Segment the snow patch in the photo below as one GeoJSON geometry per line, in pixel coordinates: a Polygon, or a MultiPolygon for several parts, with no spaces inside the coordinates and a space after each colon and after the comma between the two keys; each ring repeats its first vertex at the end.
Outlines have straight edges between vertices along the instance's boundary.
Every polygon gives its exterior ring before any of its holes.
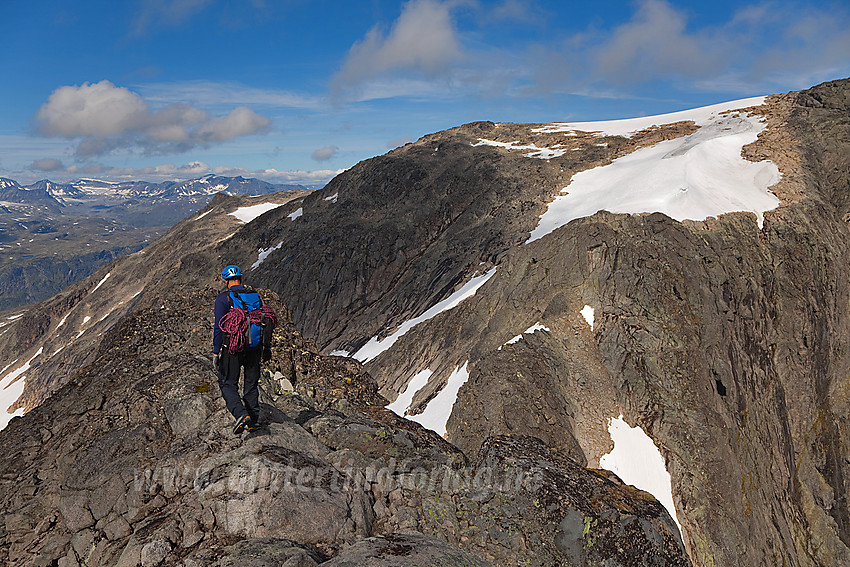
{"type": "Polygon", "coordinates": [[[23,316],[24,314],[25,313],[22,313],[18,314],[7,317],[7,321],[8,319],[10,321],[15,320],[23,316]]]}
{"type": "Polygon", "coordinates": [[[70,312],[69,312],[61,319],[56,328],[56,330],[63,326],[67,319],[70,314],[70,312]]]}
{"type": "Polygon", "coordinates": [[[377,337],[372,338],[352,356],[361,362],[365,363],[387,350],[403,335],[411,329],[443,312],[453,308],[466,299],[475,295],[478,289],[494,275],[498,268],[494,267],[486,273],[479,276],[474,277],[457,291],[444,300],[436,304],[420,315],[403,323],[393,334],[379,341],[377,337]]]}
{"type": "Polygon", "coordinates": [[[557,146],[550,148],[545,147],[541,148],[533,144],[525,145],[520,145],[520,141],[508,142],[501,142],[479,138],[479,142],[470,145],[474,147],[484,145],[488,146],[499,147],[509,150],[534,150],[525,154],[524,157],[542,159],[550,159],[563,156],[567,150],[557,146]]]}
{"type": "Polygon", "coordinates": [[[677,518],[673,499],[671,478],[661,454],[654,442],[640,427],[630,427],[621,416],[609,419],[608,431],[614,444],[612,451],[599,459],[599,467],[614,473],[626,483],[650,493],[664,505],[681,531],[681,526],[677,518]]]}
{"type": "Polygon", "coordinates": [[[199,220],[211,213],[213,209],[211,209],[201,214],[193,219],[191,220],[195,221],[199,220]]]}
{"type": "Polygon", "coordinates": [[[550,329],[539,322],[530,327],[522,333],[512,338],[501,345],[497,350],[502,350],[502,347],[511,344],[515,343],[522,339],[524,334],[532,334],[539,330],[551,331],[550,329]]]}
{"type": "Polygon", "coordinates": [[[635,133],[654,126],[661,126],[683,121],[692,121],[699,127],[710,123],[716,119],[723,113],[764,104],[766,97],[761,96],[717,104],[678,112],[652,116],[618,120],[589,122],[561,123],[552,123],[540,128],[532,129],[533,133],[567,133],[574,136],[576,131],[593,132],[601,135],[631,137],[635,133]]]}
{"type": "Polygon", "coordinates": [[[32,362],[35,358],[42,354],[43,346],[25,363],[21,367],[5,376],[0,379],[0,430],[4,429],[13,417],[25,415],[24,409],[20,408],[12,413],[8,412],[9,407],[15,404],[22,394],[24,389],[26,376],[23,375],[29,369],[32,362]]]}
{"type": "Polygon", "coordinates": [[[330,352],[330,356],[334,356],[349,357],[351,356],[349,351],[343,350],[334,350],[330,352]]]}
{"type": "Polygon", "coordinates": [[[444,387],[428,404],[421,414],[409,417],[412,421],[416,421],[425,428],[430,429],[445,438],[446,433],[446,426],[461,387],[466,383],[469,377],[468,361],[461,367],[456,367],[444,387]]]}
{"type": "Polygon", "coordinates": [[[103,283],[111,276],[111,272],[105,275],[90,293],[92,293],[102,286],[103,283]]]}
{"type": "Polygon", "coordinates": [[[303,207],[299,207],[298,209],[286,216],[294,221],[298,218],[302,216],[303,216],[303,207]]]}
{"type": "Polygon", "coordinates": [[[404,417],[416,393],[427,384],[433,372],[429,369],[425,369],[414,376],[408,383],[403,391],[399,393],[397,399],[386,407],[401,417],[404,417]]]}
{"type": "Polygon", "coordinates": [[[83,326],[84,325],[90,320],[91,320],[91,316],[85,316],[82,322],[83,326]]]}
{"type": "Polygon", "coordinates": [[[262,248],[258,249],[259,252],[257,261],[252,264],[250,269],[253,270],[260,266],[263,262],[268,256],[272,252],[281,248],[283,241],[280,241],[276,246],[265,249],[262,248]]]}
{"type": "Polygon", "coordinates": [[[329,201],[335,204],[337,202],[339,194],[338,195],[338,192],[330,196],[324,198],[325,201],[329,201]]]}
{"type": "Polygon", "coordinates": [[[661,212],[677,220],[704,220],[709,217],[734,212],[753,212],[760,228],[763,224],[763,212],[777,208],[781,201],[767,189],[778,182],[781,176],[777,166],[770,161],[750,162],[741,157],[742,147],[755,141],[765,126],[755,117],[734,117],[723,119],[702,128],[690,136],[666,141],[637,150],[606,165],[575,174],[570,183],[548,206],[526,243],[537,240],[575,219],[589,216],[601,210],[629,214],[661,212]]]}
{"type": "Polygon", "coordinates": [[[267,202],[254,205],[241,207],[228,214],[233,216],[238,220],[244,223],[250,222],[261,215],[283,205],[281,204],[267,202]]]}
{"type": "Polygon", "coordinates": [[[593,332],[594,329],[594,316],[595,312],[594,308],[589,305],[585,305],[581,310],[580,313],[590,327],[593,332]]]}

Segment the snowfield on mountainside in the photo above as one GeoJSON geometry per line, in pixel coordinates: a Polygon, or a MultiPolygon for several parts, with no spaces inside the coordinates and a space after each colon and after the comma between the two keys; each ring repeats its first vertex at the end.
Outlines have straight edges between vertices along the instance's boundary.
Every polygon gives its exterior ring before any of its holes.
{"type": "Polygon", "coordinates": [[[760,228],[763,223],[763,213],[776,208],[781,201],[768,190],[781,179],[777,165],[767,161],[753,163],[740,156],[743,147],[755,141],[766,126],[758,118],[738,113],[720,114],[720,109],[727,110],[738,105],[731,103],[649,119],[638,119],[599,124],[584,123],[582,129],[626,136],[634,127],[661,124],[663,120],[692,120],[700,125],[700,129],[691,135],[662,142],[646,148],[641,148],[606,165],[575,174],[570,183],[549,206],[527,242],[533,242],[575,219],[589,216],[601,210],[630,214],[661,212],[677,220],[700,220],[734,212],[753,212],[760,228]],[[716,108],[706,116],[706,110],[716,108]]]}

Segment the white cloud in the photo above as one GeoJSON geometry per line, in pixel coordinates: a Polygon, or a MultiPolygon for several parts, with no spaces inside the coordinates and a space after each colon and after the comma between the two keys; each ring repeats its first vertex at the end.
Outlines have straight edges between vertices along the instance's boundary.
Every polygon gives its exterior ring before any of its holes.
{"type": "Polygon", "coordinates": [[[194,133],[198,139],[207,142],[223,142],[234,138],[259,132],[266,128],[270,125],[270,120],[257,114],[247,107],[241,106],[234,109],[225,116],[211,119],[197,129],[194,133]]]}
{"type": "Polygon", "coordinates": [[[358,85],[364,81],[390,71],[412,71],[433,77],[448,70],[463,57],[463,50],[451,15],[452,3],[435,0],[410,0],[403,8],[400,16],[394,23],[389,33],[385,36],[378,26],[371,29],[363,39],[352,46],[341,69],[334,77],[333,84],[338,90],[358,85]]]}
{"type": "Polygon", "coordinates": [[[182,152],[198,146],[206,146],[265,131],[271,123],[269,119],[244,106],[237,107],[222,117],[215,117],[200,109],[184,103],[177,103],[155,110],[138,94],[105,80],[98,83],[85,83],[80,86],[64,86],[57,89],[37,113],[36,118],[40,131],[45,135],[80,140],[76,148],[76,158],[83,159],[106,154],[121,149],[141,148],[145,154],[161,154],[182,152]]]}
{"type": "MultiPolygon", "coordinates": [[[[558,77],[560,85],[578,89],[588,86],[618,85],[626,88],[660,81],[673,81],[691,89],[736,91],[742,93],[765,92],[805,87],[850,73],[850,12],[841,5],[808,6],[802,12],[799,5],[763,4],[744,7],[717,25],[697,27],[690,24],[685,11],[664,0],[642,0],[631,20],[609,31],[587,30],[564,45],[539,73],[545,77],[558,77]]],[[[557,86],[540,81],[539,85],[556,91],[557,86]]]]}
{"type": "Polygon", "coordinates": [[[316,150],[312,153],[312,159],[318,161],[326,161],[334,157],[339,149],[337,146],[330,145],[316,150]]]}
{"type": "Polygon", "coordinates": [[[117,87],[107,80],[92,84],[86,82],[81,86],[64,86],[57,89],[50,95],[48,102],[41,107],[36,116],[40,129],[45,135],[66,137],[89,136],[111,136],[142,127],[151,110],[140,96],[122,87],[117,87]]]}
{"type": "Polygon", "coordinates": [[[29,166],[32,171],[40,171],[47,172],[60,171],[64,169],[64,165],[60,160],[52,158],[45,158],[36,160],[29,166]]]}
{"type": "Polygon", "coordinates": [[[690,76],[702,76],[720,71],[728,63],[732,53],[727,50],[730,38],[704,32],[688,33],[686,16],[663,0],[644,0],[632,20],[616,28],[606,43],[595,53],[596,73],[608,80],[617,83],[631,83],[645,78],[671,74],[690,76]]]}
{"type": "Polygon", "coordinates": [[[316,110],[328,106],[327,100],[323,97],[304,94],[278,89],[264,89],[233,82],[195,81],[183,81],[171,83],[155,83],[136,86],[148,101],[164,103],[189,102],[193,104],[207,106],[237,104],[235,105],[258,105],[316,110]]]}

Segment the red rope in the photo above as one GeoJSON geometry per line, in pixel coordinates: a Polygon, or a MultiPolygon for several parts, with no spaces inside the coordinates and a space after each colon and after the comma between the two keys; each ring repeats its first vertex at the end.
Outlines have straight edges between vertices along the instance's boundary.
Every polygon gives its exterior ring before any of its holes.
{"type": "Polygon", "coordinates": [[[229,335],[228,350],[232,355],[242,351],[244,347],[244,338],[249,322],[246,312],[242,308],[233,307],[222,317],[219,323],[220,329],[229,335]]]}
{"type": "Polygon", "coordinates": [[[273,329],[277,326],[277,316],[273,309],[264,306],[259,309],[250,311],[246,313],[243,309],[236,307],[231,308],[220,320],[219,325],[220,329],[229,335],[228,350],[232,355],[242,351],[245,345],[245,337],[249,323],[260,325],[264,314],[273,329]]]}
{"type": "Polygon", "coordinates": [[[261,325],[262,315],[265,314],[267,321],[272,325],[272,329],[276,328],[278,322],[276,314],[274,310],[266,306],[262,306],[260,309],[251,311],[248,314],[252,323],[261,325]]]}

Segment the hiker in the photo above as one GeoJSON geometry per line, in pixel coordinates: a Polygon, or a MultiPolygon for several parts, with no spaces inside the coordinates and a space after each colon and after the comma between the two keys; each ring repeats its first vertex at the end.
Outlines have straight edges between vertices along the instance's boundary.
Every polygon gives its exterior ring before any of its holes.
{"type": "Polygon", "coordinates": [[[218,375],[219,386],[228,410],[236,420],[234,433],[238,435],[246,428],[250,431],[258,429],[260,425],[259,389],[260,363],[271,359],[271,332],[276,324],[276,316],[273,310],[263,305],[258,293],[242,285],[242,274],[238,266],[229,265],[221,272],[228,289],[217,296],[214,307],[213,365],[218,375]],[[244,368],[243,394],[241,400],[238,391],[240,371],[244,368]]]}

